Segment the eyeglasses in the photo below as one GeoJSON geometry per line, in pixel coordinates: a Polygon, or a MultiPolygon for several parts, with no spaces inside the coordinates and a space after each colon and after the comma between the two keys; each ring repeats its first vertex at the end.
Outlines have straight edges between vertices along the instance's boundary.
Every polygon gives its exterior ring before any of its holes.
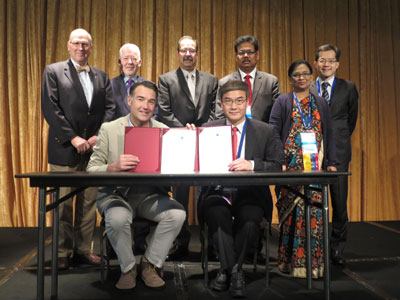
{"type": "Polygon", "coordinates": [[[237,55],[242,56],[244,56],[246,54],[249,56],[254,54],[257,52],[253,50],[241,50],[237,52],[237,55]]]}
{"type": "Polygon", "coordinates": [[[228,106],[232,106],[233,102],[234,103],[237,105],[241,105],[246,102],[246,99],[242,98],[234,99],[236,100],[231,99],[227,98],[229,99],[223,99],[222,103],[228,106]]]}
{"type": "Polygon", "coordinates": [[[328,64],[333,64],[338,61],[335,59],[326,59],[320,58],[322,59],[318,59],[318,63],[323,64],[327,63],[328,64]]]}
{"type": "Polygon", "coordinates": [[[188,51],[190,54],[194,54],[198,51],[196,49],[192,48],[183,48],[185,49],[181,49],[178,51],[182,54],[186,54],[188,51]]]}
{"type": "Polygon", "coordinates": [[[290,76],[293,78],[298,79],[302,76],[304,78],[305,78],[311,75],[311,73],[309,72],[304,72],[302,73],[295,73],[290,76]]]}
{"type": "Polygon", "coordinates": [[[88,43],[83,42],[79,42],[75,41],[76,42],[71,42],[69,43],[75,47],[79,47],[81,46],[86,49],[89,48],[90,44],[88,43]]]}

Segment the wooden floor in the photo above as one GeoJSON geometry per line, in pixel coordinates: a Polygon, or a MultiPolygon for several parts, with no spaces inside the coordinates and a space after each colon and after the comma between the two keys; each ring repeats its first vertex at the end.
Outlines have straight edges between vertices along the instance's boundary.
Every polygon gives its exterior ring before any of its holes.
{"type": "MultiPolygon", "coordinates": [[[[400,222],[356,222],[349,225],[349,239],[345,252],[347,263],[345,268],[331,267],[331,299],[349,300],[364,299],[400,299],[400,222]]],[[[231,299],[228,292],[219,293],[210,290],[204,284],[199,252],[200,248],[198,227],[191,227],[192,239],[190,247],[191,254],[184,262],[166,262],[165,269],[166,288],[160,291],[155,291],[148,288],[139,280],[135,290],[122,292],[115,289],[114,285],[120,274],[115,260],[104,284],[100,283],[100,273],[98,268],[84,265],[73,267],[59,274],[58,299],[161,299],[165,300],[206,299],[231,299]]],[[[36,244],[37,232],[36,228],[0,228],[0,299],[36,299],[36,244]]],[[[266,289],[262,264],[258,266],[257,272],[253,273],[251,265],[245,265],[247,299],[295,299],[324,299],[323,279],[313,280],[313,290],[307,290],[305,279],[294,279],[278,272],[276,264],[277,243],[278,233],[275,226],[271,244],[272,261],[270,265],[271,275],[271,285],[266,289]]],[[[45,299],[50,299],[50,268],[46,266],[45,287],[45,299]]],[[[215,276],[219,266],[218,262],[210,262],[210,278],[215,276]]],[[[46,261],[49,266],[50,252],[49,245],[46,249],[46,261]]],[[[96,240],[94,249],[98,250],[98,241],[96,240]]],[[[52,239],[47,229],[48,242],[52,239]]]]}

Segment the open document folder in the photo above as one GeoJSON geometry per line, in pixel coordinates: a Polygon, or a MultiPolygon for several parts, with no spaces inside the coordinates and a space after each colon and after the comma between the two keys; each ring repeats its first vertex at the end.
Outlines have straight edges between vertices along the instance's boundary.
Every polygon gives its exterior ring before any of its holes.
{"type": "Polygon", "coordinates": [[[140,162],[134,172],[151,172],[160,171],[163,173],[183,173],[195,171],[210,172],[224,172],[228,171],[228,165],[232,160],[232,131],[231,126],[218,126],[214,127],[200,127],[195,130],[191,130],[184,128],[158,128],[126,127],[124,151],[125,154],[131,154],[139,157],[140,162]]]}

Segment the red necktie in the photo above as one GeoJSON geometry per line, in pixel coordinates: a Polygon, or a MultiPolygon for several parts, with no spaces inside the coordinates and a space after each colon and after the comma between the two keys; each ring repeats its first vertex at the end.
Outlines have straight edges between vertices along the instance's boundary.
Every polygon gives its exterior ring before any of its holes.
{"type": "Polygon", "coordinates": [[[252,87],[250,79],[253,78],[249,75],[247,75],[243,78],[245,78],[245,83],[248,85],[249,89],[249,99],[248,104],[250,107],[252,100],[252,87]]]}
{"type": "Polygon", "coordinates": [[[233,160],[237,159],[236,158],[237,152],[237,133],[238,129],[235,125],[232,129],[233,129],[232,141],[233,155],[233,160]]]}

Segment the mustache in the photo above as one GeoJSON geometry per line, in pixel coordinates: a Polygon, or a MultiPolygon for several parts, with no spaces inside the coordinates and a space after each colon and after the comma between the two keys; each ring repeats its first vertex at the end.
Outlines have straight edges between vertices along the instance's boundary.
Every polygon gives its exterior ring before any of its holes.
{"type": "Polygon", "coordinates": [[[189,56],[186,56],[182,59],[185,61],[186,60],[193,61],[193,57],[189,56]]]}

